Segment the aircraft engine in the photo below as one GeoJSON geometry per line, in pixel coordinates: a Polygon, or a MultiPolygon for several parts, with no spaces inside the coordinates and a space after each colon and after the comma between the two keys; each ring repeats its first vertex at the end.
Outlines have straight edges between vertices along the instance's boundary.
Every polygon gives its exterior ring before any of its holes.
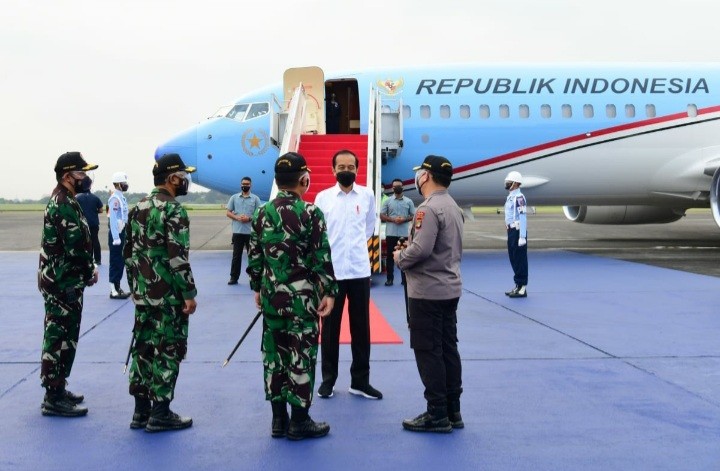
{"type": "Polygon", "coordinates": [[[713,175],[710,191],[710,203],[712,214],[717,225],[720,226],[720,209],[718,203],[718,195],[720,192],[720,168],[718,168],[713,175]]]}
{"type": "MultiPolygon", "coordinates": [[[[566,218],[574,222],[589,224],[611,224],[615,225],[632,224],[649,224],[668,223],[676,221],[685,215],[685,209],[653,206],[644,206],[635,205],[631,206],[564,206],[563,211],[566,218]]],[[[717,200],[713,211],[715,214],[717,204],[717,200]]]]}

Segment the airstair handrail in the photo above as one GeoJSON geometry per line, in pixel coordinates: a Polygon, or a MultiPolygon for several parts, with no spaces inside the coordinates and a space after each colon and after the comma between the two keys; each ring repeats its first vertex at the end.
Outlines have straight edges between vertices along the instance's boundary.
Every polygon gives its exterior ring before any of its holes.
{"type": "MultiPolygon", "coordinates": [[[[300,138],[304,125],[306,105],[306,96],[304,87],[301,82],[294,92],[289,105],[288,114],[288,118],[279,153],[280,156],[288,152],[297,152],[300,142],[300,138]]],[[[274,179],[270,196],[271,201],[277,195],[278,189],[274,179]]]]}

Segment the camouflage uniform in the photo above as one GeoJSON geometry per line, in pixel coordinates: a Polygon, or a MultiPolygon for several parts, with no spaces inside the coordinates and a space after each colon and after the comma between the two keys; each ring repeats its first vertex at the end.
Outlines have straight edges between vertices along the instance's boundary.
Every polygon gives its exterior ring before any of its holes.
{"type": "Polygon", "coordinates": [[[133,360],[130,371],[130,395],[156,401],[171,401],[181,362],[187,350],[188,316],[182,312],[184,301],[194,299],[197,293],[189,261],[189,221],[186,210],[164,189],[156,188],[130,211],[126,232],[127,242],[124,247],[124,256],[132,297],[136,307],[135,314],[133,360]]]}
{"type": "Polygon", "coordinates": [[[281,190],[275,199],[265,204],[257,211],[252,223],[251,241],[247,271],[252,291],[261,293],[261,309],[264,319],[262,345],[266,400],[287,402],[292,406],[308,408],[311,404],[315,378],[315,370],[318,346],[318,318],[317,309],[322,296],[335,296],[338,289],[333,270],[323,214],[316,206],[304,202],[296,194],[281,190]]]}
{"type": "Polygon", "coordinates": [[[66,378],[70,376],[78,342],[83,302],[83,290],[93,277],[94,267],[92,244],[89,227],[78,202],[61,183],[54,190],[44,212],[44,223],[39,261],[38,287],[44,297],[45,309],[45,327],[42,348],[41,381],[43,387],[56,390],[64,389],[66,378]]]}

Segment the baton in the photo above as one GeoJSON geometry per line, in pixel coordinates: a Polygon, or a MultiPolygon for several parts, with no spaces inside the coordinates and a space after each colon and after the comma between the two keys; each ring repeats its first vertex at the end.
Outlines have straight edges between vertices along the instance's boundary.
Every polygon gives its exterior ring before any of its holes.
{"type": "Polygon", "coordinates": [[[222,367],[225,367],[233,356],[242,343],[253,327],[261,315],[262,311],[258,311],[258,312],[242,336],[232,351],[224,362],[223,361],[222,367]]]}
{"type": "Polygon", "coordinates": [[[134,344],[135,339],[134,338],[134,330],[133,330],[130,344],[126,359],[124,366],[123,373],[124,374],[126,373],[131,355],[131,354],[134,344]]]}

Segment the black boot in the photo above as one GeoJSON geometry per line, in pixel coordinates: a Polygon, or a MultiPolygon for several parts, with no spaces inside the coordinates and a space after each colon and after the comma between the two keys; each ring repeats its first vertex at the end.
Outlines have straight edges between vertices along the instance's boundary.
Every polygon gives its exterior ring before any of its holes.
{"type": "Polygon", "coordinates": [[[301,440],[305,438],[317,438],[325,436],[329,433],[330,427],[326,422],[316,422],[311,419],[308,414],[309,407],[307,408],[292,406],[292,414],[287,433],[287,438],[291,440],[301,440]]]}
{"type": "Polygon", "coordinates": [[[79,407],[68,399],[66,395],[66,391],[62,389],[57,390],[47,389],[41,408],[42,415],[49,416],[76,417],[87,415],[88,409],[83,407],[79,407]]]}
{"type": "Polygon", "coordinates": [[[135,407],[134,412],[130,426],[131,429],[138,429],[146,427],[151,413],[152,405],[150,399],[138,396],[134,396],[135,403],[135,407]]]}
{"type": "Polygon", "coordinates": [[[413,419],[407,419],[402,422],[403,428],[410,431],[420,432],[451,433],[453,429],[448,418],[447,407],[434,406],[428,405],[428,410],[413,419]]]}
{"type": "Polygon", "coordinates": [[[75,394],[64,388],[63,387],[63,391],[66,399],[70,402],[74,404],[79,404],[83,402],[84,400],[84,395],[80,394],[75,394]]]}
{"type": "Polygon", "coordinates": [[[448,418],[450,422],[453,429],[459,429],[464,428],[464,423],[460,411],[460,400],[448,400],[448,418]]]}
{"type": "Polygon", "coordinates": [[[150,416],[145,429],[146,432],[159,432],[164,431],[184,429],[192,426],[193,420],[189,417],[183,417],[171,411],[169,408],[170,401],[157,401],[153,404],[150,416]]]}
{"type": "Polygon", "coordinates": [[[286,436],[290,419],[287,410],[287,403],[283,401],[284,402],[271,402],[271,405],[273,414],[271,430],[271,436],[274,438],[281,438],[286,436]]]}

